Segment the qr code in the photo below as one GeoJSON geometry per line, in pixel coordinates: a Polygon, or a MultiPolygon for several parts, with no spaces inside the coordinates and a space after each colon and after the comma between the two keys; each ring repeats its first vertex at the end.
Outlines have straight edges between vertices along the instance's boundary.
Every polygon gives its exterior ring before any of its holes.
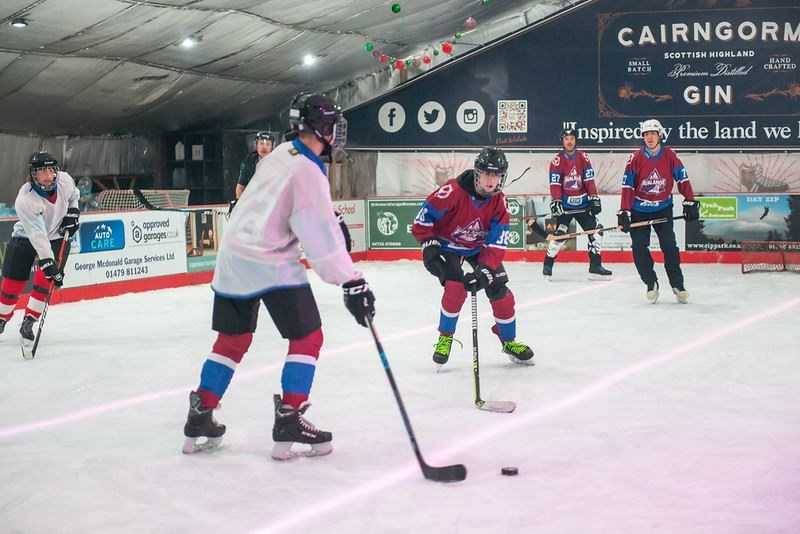
{"type": "Polygon", "coordinates": [[[498,100],[498,133],[527,133],[528,117],[528,113],[527,100],[498,100]]]}

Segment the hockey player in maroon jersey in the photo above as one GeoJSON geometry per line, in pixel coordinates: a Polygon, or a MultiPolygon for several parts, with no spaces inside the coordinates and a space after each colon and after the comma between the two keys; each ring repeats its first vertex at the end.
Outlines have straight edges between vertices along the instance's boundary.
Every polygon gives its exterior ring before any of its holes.
{"type": "Polygon", "coordinates": [[[664,267],[673,292],[680,303],[687,303],[689,294],[684,285],[684,279],[680,264],[680,257],[672,222],[673,208],[672,190],[675,183],[683,198],[683,213],[687,222],[699,220],[699,202],[695,200],[693,190],[686,170],[674,151],[662,145],[664,130],[659,120],[649,119],[640,124],[644,146],[631,155],[626,165],[623,178],[620,210],[617,212],[618,224],[624,232],[630,232],[634,262],[639,275],[647,287],[646,297],[654,304],[659,297],[659,286],[652,256],[649,249],[651,229],[649,225],[631,228],[631,223],[669,217],[667,222],[652,225],[664,256],[664,267]]]}
{"type": "MultiPolygon", "coordinates": [[[[577,149],[577,132],[571,128],[561,131],[562,149],[549,164],[549,183],[552,200],[550,204],[551,213],[556,219],[557,228],[555,235],[565,234],[573,217],[584,231],[602,227],[595,218],[601,211],[601,201],[594,182],[594,171],[587,155],[582,151],[577,149]],[[580,213],[564,213],[574,210],[585,210],[580,213]]],[[[613,273],[601,266],[602,235],[598,233],[588,236],[589,270],[589,278],[593,280],[609,280],[613,273]]],[[[550,240],[543,266],[543,274],[547,280],[552,276],[553,265],[557,255],[565,241],[561,240],[550,240]]]]}
{"type": "Polygon", "coordinates": [[[499,148],[484,147],[476,158],[474,168],[463,172],[456,178],[448,181],[428,196],[417,215],[412,228],[412,233],[422,247],[423,261],[427,270],[438,278],[444,288],[439,319],[439,337],[432,360],[440,366],[447,363],[460,311],[470,288],[484,289],[492,307],[496,324],[491,328],[502,344],[502,350],[513,362],[533,365],[533,352],[529,346],[516,341],[515,303],[513,293],[507,288],[508,276],[502,263],[506,248],[509,230],[509,217],[506,197],[502,192],[509,163],[499,148]],[[462,266],[464,260],[472,266],[473,272],[463,273],[462,266]]]}

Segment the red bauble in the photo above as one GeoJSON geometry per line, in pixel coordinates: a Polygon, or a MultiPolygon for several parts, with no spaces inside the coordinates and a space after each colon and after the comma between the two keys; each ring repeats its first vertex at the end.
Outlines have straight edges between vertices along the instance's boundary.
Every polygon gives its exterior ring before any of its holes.
{"type": "Polygon", "coordinates": [[[379,60],[381,63],[385,63],[388,61],[388,57],[386,55],[382,54],[379,56],[379,60]]]}
{"type": "Polygon", "coordinates": [[[423,63],[428,64],[432,63],[431,62],[431,58],[428,54],[424,55],[422,59],[423,63]]]}
{"type": "Polygon", "coordinates": [[[446,42],[442,44],[441,48],[444,53],[449,54],[452,52],[453,48],[452,44],[448,42],[446,42]]]}
{"type": "Polygon", "coordinates": [[[402,60],[396,60],[394,65],[397,70],[403,70],[405,67],[405,62],[402,60]]]}

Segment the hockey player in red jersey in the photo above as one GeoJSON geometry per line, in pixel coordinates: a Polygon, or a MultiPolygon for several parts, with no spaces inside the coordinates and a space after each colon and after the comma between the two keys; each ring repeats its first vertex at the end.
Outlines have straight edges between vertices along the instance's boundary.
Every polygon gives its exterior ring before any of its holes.
{"type": "MultiPolygon", "coordinates": [[[[597,193],[592,165],[587,155],[582,151],[577,149],[577,132],[571,128],[561,131],[562,149],[549,164],[549,184],[552,200],[550,204],[551,213],[556,219],[556,236],[566,233],[573,216],[583,230],[590,230],[603,226],[598,223],[596,216],[601,212],[601,200],[597,193]],[[568,213],[574,210],[584,210],[579,213],[568,213]]],[[[609,280],[613,272],[604,268],[601,263],[602,235],[598,233],[588,236],[589,270],[589,278],[593,280],[609,280]]],[[[554,262],[559,251],[564,244],[564,240],[550,240],[543,266],[543,274],[547,280],[552,276],[554,262]]]]}
{"type": "Polygon", "coordinates": [[[348,253],[331,202],[328,180],[321,157],[343,147],[346,140],[346,122],[339,107],[326,96],[318,94],[300,94],[293,100],[290,111],[292,126],[300,135],[292,141],[281,144],[260,164],[232,214],[223,236],[211,285],[214,295],[212,327],[219,334],[203,365],[198,388],[190,393],[190,407],[184,429],[184,454],[218,446],[227,428],[214,420],[213,413],[227,389],[236,368],[251,345],[262,301],[280,335],[289,342],[281,376],[282,395],[273,396],[275,420],[272,431],[274,446],[271,455],[275,460],[287,460],[299,454],[323,455],[331,452],[332,433],[318,429],[303,417],[309,406],[308,400],[323,339],[320,314],[301,257],[300,243],[310,265],[324,282],[343,286],[345,305],[360,325],[367,327],[367,317],[375,316],[374,297],[361,272],[356,270],[348,253]],[[291,450],[293,443],[311,445],[311,451],[297,452],[291,450]]]}
{"type": "Polygon", "coordinates": [[[447,363],[460,311],[470,288],[484,289],[493,309],[495,321],[492,331],[498,336],[503,350],[513,362],[533,365],[533,352],[530,347],[516,340],[515,303],[513,293],[507,288],[508,276],[502,263],[507,244],[510,221],[506,197],[502,192],[509,163],[499,148],[484,147],[476,158],[474,168],[463,172],[456,179],[451,179],[428,196],[417,215],[412,228],[413,235],[421,245],[424,265],[429,272],[438,278],[444,289],[439,320],[439,337],[432,360],[440,366],[447,363]],[[473,272],[463,273],[462,266],[464,260],[472,266],[473,272]]]}
{"type": "Polygon", "coordinates": [[[664,266],[673,292],[680,303],[687,303],[689,294],[684,285],[684,279],[680,264],[680,257],[672,222],[673,210],[672,190],[675,183],[683,198],[683,213],[687,222],[699,220],[699,202],[695,200],[693,190],[686,170],[674,151],[662,145],[664,130],[659,120],[651,119],[643,122],[640,126],[645,145],[631,155],[626,165],[623,177],[620,209],[617,213],[619,225],[624,232],[630,232],[634,262],[639,275],[647,287],[646,298],[655,304],[659,295],[659,286],[652,256],[649,249],[651,230],[649,225],[631,228],[631,223],[669,217],[667,222],[652,225],[664,256],[664,266]]]}

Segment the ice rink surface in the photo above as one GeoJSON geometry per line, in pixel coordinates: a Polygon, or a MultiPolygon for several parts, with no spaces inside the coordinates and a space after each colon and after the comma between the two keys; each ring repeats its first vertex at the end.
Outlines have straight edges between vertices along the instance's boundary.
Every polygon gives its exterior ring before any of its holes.
{"type": "Polygon", "coordinates": [[[330,456],[281,463],[271,460],[272,394],[278,392],[286,347],[262,307],[259,330],[215,416],[228,427],[223,448],[210,454],[180,454],[189,393],[198,383],[200,368],[216,336],[210,328],[212,294],[208,286],[187,287],[51,307],[36,360],[23,361],[18,346],[19,311],[0,338],[0,371],[6,384],[0,410],[0,531],[32,533],[74,532],[175,533],[231,532],[442,533],[791,533],[800,531],[800,275],[786,273],[741,275],[736,265],[684,265],[690,304],[677,304],[660,265],[661,299],[651,306],[632,264],[607,265],[615,271],[612,282],[588,282],[585,264],[556,262],[553,282],[542,280],[540,263],[507,263],[517,305],[518,339],[534,347],[536,366],[513,365],[499,351],[486,298],[478,296],[482,398],[517,402],[515,414],[488,413],[474,408],[469,299],[462,311],[451,360],[438,375],[432,362],[441,289],[417,261],[360,263],[377,298],[376,325],[426,461],[434,466],[463,463],[469,472],[464,482],[441,484],[422,478],[372,338],[344,309],[340,289],[311,278],[322,313],[325,338],[307,418],[322,429],[332,431],[334,451],[330,456]],[[502,466],[518,466],[518,477],[500,476],[502,466]]]}

